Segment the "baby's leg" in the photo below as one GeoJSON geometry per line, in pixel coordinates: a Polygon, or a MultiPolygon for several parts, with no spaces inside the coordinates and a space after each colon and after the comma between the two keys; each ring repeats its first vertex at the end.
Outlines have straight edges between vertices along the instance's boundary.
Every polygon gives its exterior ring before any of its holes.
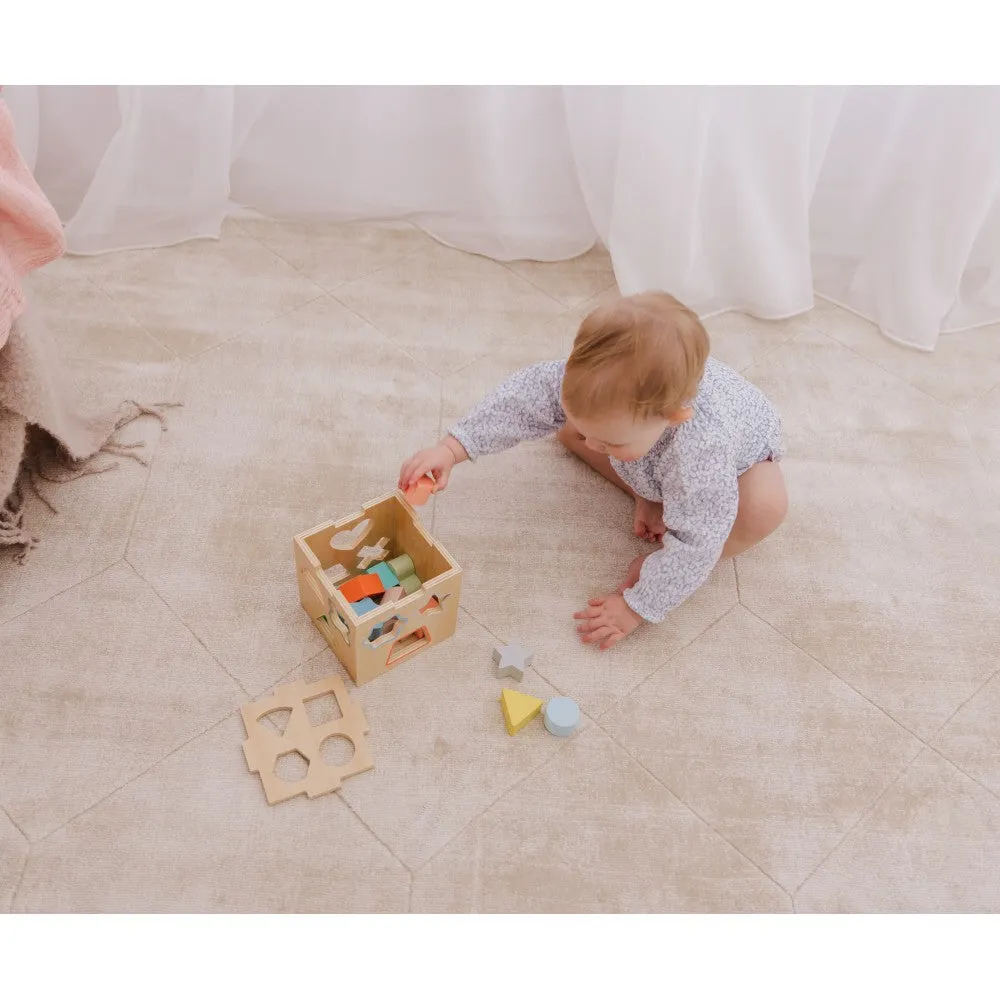
{"type": "MultiPolygon", "coordinates": [[[[782,522],[787,512],[788,500],[782,473],[777,462],[765,461],[753,466],[738,478],[739,502],[737,517],[720,557],[720,561],[742,553],[772,533],[782,522]]],[[[643,562],[651,552],[636,557],[629,566],[624,583],[618,588],[619,594],[635,585],[638,580],[643,562]]]]}
{"type": "Polygon", "coordinates": [[[787,514],[788,504],[787,492],[779,463],[768,460],[755,464],[738,478],[739,500],[737,517],[723,550],[720,559],[726,559],[740,554],[770,535],[779,527],[787,514]]]}
{"type": "Polygon", "coordinates": [[[660,541],[667,527],[663,524],[663,504],[636,495],[632,489],[611,466],[611,461],[607,456],[591,450],[584,444],[584,437],[572,424],[568,423],[556,436],[566,448],[606,479],[635,500],[635,515],[632,526],[637,536],[649,542],[660,541]]]}
{"type": "Polygon", "coordinates": [[[649,541],[658,541],[662,539],[665,529],[662,517],[662,504],[651,501],[637,495],[615,472],[608,457],[587,448],[584,443],[584,436],[568,423],[557,435],[558,440],[571,452],[610,482],[633,498],[636,503],[634,522],[634,530],[637,536],[649,541]]]}

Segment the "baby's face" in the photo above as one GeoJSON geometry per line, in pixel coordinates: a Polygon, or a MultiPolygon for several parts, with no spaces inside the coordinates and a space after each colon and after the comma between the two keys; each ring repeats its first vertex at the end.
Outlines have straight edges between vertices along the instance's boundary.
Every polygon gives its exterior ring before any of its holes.
{"type": "Polygon", "coordinates": [[[577,417],[566,411],[570,421],[583,437],[585,446],[591,450],[625,462],[635,461],[643,457],[657,442],[671,422],[665,418],[650,418],[637,420],[628,413],[624,413],[589,419],[577,417]]]}

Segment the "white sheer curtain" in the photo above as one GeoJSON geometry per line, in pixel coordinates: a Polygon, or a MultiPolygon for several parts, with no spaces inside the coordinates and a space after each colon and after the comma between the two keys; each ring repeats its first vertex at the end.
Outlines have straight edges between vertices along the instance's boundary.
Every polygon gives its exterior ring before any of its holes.
{"type": "Polygon", "coordinates": [[[888,337],[931,350],[940,333],[1000,320],[1000,88],[586,87],[209,87],[7,87],[4,94],[18,124],[21,147],[66,224],[70,252],[93,253],[215,235],[235,202],[271,216],[340,219],[408,218],[448,244],[497,258],[565,259],[601,241],[609,248],[621,290],[668,289],[704,314],[732,308],[775,319],[809,309],[815,290],[875,320],[888,337]]]}

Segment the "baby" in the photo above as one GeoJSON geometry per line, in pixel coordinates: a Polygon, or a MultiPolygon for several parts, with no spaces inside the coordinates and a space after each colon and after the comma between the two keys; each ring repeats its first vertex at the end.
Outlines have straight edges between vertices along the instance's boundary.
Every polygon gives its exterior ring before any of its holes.
{"type": "Polygon", "coordinates": [[[581,325],[568,360],[544,362],[519,371],[490,393],[436,445],[416,453],[402,465],[398,484],[402,490],[431,472],[439,490],[446,488],[453,465],[553,433],[568,450],[636,500],[634,530],[640,538],[661,544],[656,550],[633,561],[618,592],[590,600],[587,608],[574,614],[582,640],[606,651],[645,622],[657,623],[701,587],[718,561],[738,554],[772,533],[786,516],[787,496],[779,462],[783,452],[780,419],[772,404],[756,387],[709,354],[709,337],[696,315],[669,294],[649,293],[620,298],[591,312],[581,325]]]}

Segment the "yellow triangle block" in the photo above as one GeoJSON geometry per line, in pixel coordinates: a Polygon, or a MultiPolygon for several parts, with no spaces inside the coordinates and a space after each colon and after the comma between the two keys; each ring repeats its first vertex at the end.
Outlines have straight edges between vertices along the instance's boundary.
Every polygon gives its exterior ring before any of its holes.
{"type": "Polygon", "coordinates": [[[503,689],[501,693],[501,703],[506,726],[509,734],[514,735],[523,728],[538,715],[543,706],[543,700],[509,689],[503,689]]]}

